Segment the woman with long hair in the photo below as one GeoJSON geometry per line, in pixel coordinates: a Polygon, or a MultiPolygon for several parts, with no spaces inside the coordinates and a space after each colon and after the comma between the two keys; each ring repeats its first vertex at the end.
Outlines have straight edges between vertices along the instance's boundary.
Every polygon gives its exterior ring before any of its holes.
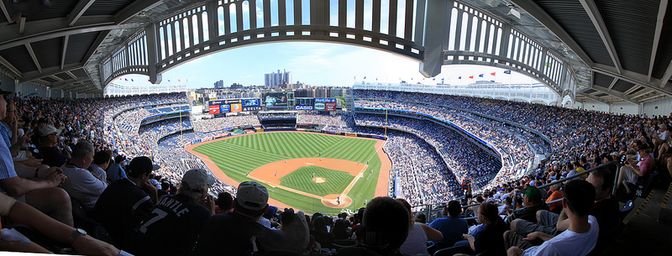
{"type": "Polygon", "coordinates": [[[484,202],[478,209],[477,219],[484,226],[479,231],[472,235],[466,234],[462,235],[469,243],[470,248],[477,254],[484,256],[493,255],[506,255],[506,252],[504,248],[503,234],[506,229],[506,227],[502,219],[499,215],[497,206],[495,204],[488,202],[484,202]]]}

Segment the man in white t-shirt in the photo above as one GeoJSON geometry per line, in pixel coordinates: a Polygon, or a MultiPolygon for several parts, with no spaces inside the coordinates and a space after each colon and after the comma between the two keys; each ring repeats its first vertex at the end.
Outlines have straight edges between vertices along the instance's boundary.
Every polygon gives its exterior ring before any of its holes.
{"type": "Polygon", "coordinates": [[[64,174],[69,178],[63,183],[63,187],[73,199],[77,200],[85,209],[90,210],[94,207],[99,197],[103,192],[107,186],[105,182],[95,177],[88,169],[93,161],[94,157],[94,146],[89,142],[81,139],[74,148],[71,159],[62,167],[64,174]]]}
{"type": "Polygon", "coordinates": [[[565,185],[563,208],[569,220],[569,225],[568,229],[554,237],[542,232],[535,232],[528,234],[525,240],[532,241],[540,239],[544,241],[541,245],[528,248],[524,251],[515,246],[508,249],[507,255],[523,255],[527,256],[536,255],[581,256],[586,255],[591,252],[597,243],[599,231],[599,226],[595,217],[588,215],[593,205],[595,198],[595,189],[591,184],[583,180],[572,180],[565,185]]]}

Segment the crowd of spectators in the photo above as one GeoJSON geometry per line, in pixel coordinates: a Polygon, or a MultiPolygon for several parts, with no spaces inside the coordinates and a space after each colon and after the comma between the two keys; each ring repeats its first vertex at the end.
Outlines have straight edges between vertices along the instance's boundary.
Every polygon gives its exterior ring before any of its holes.
{"type": "Polygon", "coordinates": [[[320,114],[302,113],[298,115],[297,122],[298,125],[307,124],[317,124],[328,130],[332,129],[336,130],[338,129],[342,129],[347,127],[351,127],[353,123],[351,115],[344,115],[340,114],[334,115],[320,114]]]}
{"type": "MultiPolygon", "coordinates": [[[[500,169],[501,165],[500,159],[495,158],[493,154],[474,144],[469,142],[454,130],[427,120],[421,120],[410,118],[390,115],[356,114],[355,119],[356,124],[362,126],[388,127],[401,130],[416,135],[431,145],[433,150],[438,150],[438,153],[460,183],[467,179],[471,180],[473,187],[477,190],[489,182],[500,169]]],[[[439,197],[441,202],[445,202],[451,198],[439,197]]]]}
{"type": "Polygon", "coordinates": [[[254,115],[235,115],[237,116],[220,117],[216,118],[204,119],[192,118],[192,124],[195,132],[210,132],[223,130],[229,128],[241,127],[252,126],[260,126],[259,119],[254,115]]]}
{"type": "MultiPolygon", "coordinates": [[[[386,102],[390,104],[403,103],[411,103],[417,106],[439,109],[444,112],[448,109],[479,114],[512,122],[539,132],[549,138],[551,142],[552,150],[546,160],[536,167],[538,172],[557,173],[571,162],[578,162],[585,158],[585,162],[600,163],[607,155],[616,156],[623,156],[628,151],[635,151],[633,143],[646,145],[650,151],[656,153],[656,160],[663,165],[667,165],[664,154],[659,154],[660,148],[668,148],[670,138],[669,133],[672,122],[669,117],[660,116],[648,117],[636,115],[615,115],[594,111],[577,110],[558,107],[490,99],[446,95],[424,94],[420,97],[413,93],[383,91],[355,90],[355,97],[361,100],[355,102],[367,106],[369,101],[380,102],[386,102]]],[[[495,183],[503,183],[506,179],[497,179],[495,183]]],[[[411,105],[399,108],[405,109],[411,105]]]]}
{"type": "Polygon", "coordinates": [[[446,200],[461,194],[459,184],[444,162],[434,149],[424,141],[416,136],[408,133],[393,131],[387,131],[388,140],[384,148],[393,163],[392,173],[395,187],[394,194],[397,197],[404,198],[413,206],[419,205],[444,203],[446,200]]]}
{"type": "MultiPolygon", "coordinates": [[[[185,103],[185,94],[173,94],[92,100],[62,101],[33,98],[5,98],[8,92],[0,91],[0,171],[0,212],[3,226],[0,249],[14,251],[117,255],[128,252],[139,255],[170,254],[227,255],[428,255],[435,252],[450,255],[454,252],[488,255],[582,255],[603,249],[618,232],[622,216],[612,190],[615,179],[619,188],[637,190],[649,179],[672,169],[669,133],[672,117],[614,116],[600,113],[502,101],[435,95],[420,97],[432,111],[432,102],[508,120],[538,131],[550,138],[553,147],[548,160],[539,165],[538,169],[519,178],[505,178],[485,187],[480,179],[473,180],[482,193],[474,197],[465,194],[465,202],[449,201],[443,217],[432,221],[427,225],[415,224],[427,219],[428,215],[413,214],[409,203],[387,197],[374,198],[354,215],[325,216],[316,212],[310,216],[290,209],[278,209],[268,204],[269,193],[264,186],[255,182],[242,182],[235,191],[218,193],[215,179],[182,151],[175,150],[204,136],[214,136],[218,132],[165,135],[189,126],[191,120],[169,120],[123,131],[114,123],[124,123],[132,117],[118,114],[142,107],[185,103]],[[566,177],[575,178],[548,188],[543,185],[566,177]],[[464,220],[465,216],[474,216],[480,224],[464,220]],[[563,198],[550,207],[546,203],[555,198],[563,198]],[[430,239],[436,241],[432,247],[423,247],[430,239]],[[473,200],[478,206],[465,207],[473,200]],[[596,167],[590,174],[582,173],[596,167]],[[621,166],[611,160],[621,160],[621,166]]],[[[389,141],[385,149],[402,166],[410,162],[407,169],[394,171],[418,182],[400,189],[411,202],[433,203],[442,201],[456,185],[458,175],[483,177],[499,167],[487,167],[498,160],[478,146],[459,144],[463,139],[452,130],[426,120],[366,114],[358,114],[354,120],[364,126],[390,126],[405,132],[388,132],[389,141]],[[471,147],[470,156],[455,150],[471,147]]],[[[544,151],[543,140],[533,139],[535,135],[517,133],[505,138],[518,141],[529,152],[544,151]]],[[[409,95],[388,94],[386,100],[405,101],[409,95]]],[[[490,137],[469,131],[485,140],[499,138],[504,135],[490,137]]],[[[507,126],[493,125],[483,129],[501,130],[507,126]]],[[[486,117],[470,118],[486,123],[486,117]]],[[[342,128],[358,131],[357,127],[342,128]]]]}
{"type": "MultiPolygon", "coordinates": [[[[493,145],[501,156],[502,167],[500,172],[495,171],[496,177],[494,178],[495,182],[501,181],[505,179],[513,179],[520,178],[528,168],[536,155],[542,155],[550,152],[550,145],[538,136],[518,127],[509,125],[499,121],[486,118],[467,112],[436,105],[428,105],[424,102],[406,102],[402,100],[391,102],[387,101],[386,98],[373,94],[372,98],[361,98],[355,102],[357,107],[376,108],[408,111],[432,116],[442,121],[447,121],[455,124],[468,132],[493,145]]],[[[366,97],[368,93],[361,97],[366,97]]],[[[457,174],[459,178],[462,175],[457,174]]]]}

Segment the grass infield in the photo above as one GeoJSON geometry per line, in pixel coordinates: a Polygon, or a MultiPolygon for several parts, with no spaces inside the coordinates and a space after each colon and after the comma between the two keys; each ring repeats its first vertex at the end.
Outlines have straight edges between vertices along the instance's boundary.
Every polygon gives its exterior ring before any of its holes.
{"type": "MultiPolygon", "coordinates": [[[[206,155],[229,177],[239,182],[249,180],[248,173],[263,165],[287,159],[316,157],[342,159],[369,165],[367,169],[347,195],[354,201],[347,209],[354,211],[363,206],[374,196],[381,163],[376,153],[375,140],[348,137],[332,136],[314,133],[286,132],[272,132],[270,133],[259,133],[211,142],[195,147],[194,151],[206,155]]],[[[333,214],[340,213],[342,209],[330,208],[322,204],[320,200],[273,187],[266,183],[271,197],[281,202],[310,213],[320,212],[333,214]]],[[[300,182],[312,182],[310,171],[305,178],[289,181],[292,188],[314,194],[310,187],[300,185],[300,182]]],[[[322,174],[327,180],[329,182],[328,174],[322,174]]],[[[345,187],[350,181],[344,181],[345,187]]],[[[332,173],[342,173],[336,171],[332,173]]]]}
{"type": "Polygon", "coordinates": [[[313,166],[309,166],[300,168],[294,172],[282,177],[280,185],[317,195],[322,196],[330,194],[340,194],[354,178],[354,176],[344,172],[313,166]],[[312,177],[320,177],[325,179],[324,183],[317,183],[313,181],[312,177]]]}

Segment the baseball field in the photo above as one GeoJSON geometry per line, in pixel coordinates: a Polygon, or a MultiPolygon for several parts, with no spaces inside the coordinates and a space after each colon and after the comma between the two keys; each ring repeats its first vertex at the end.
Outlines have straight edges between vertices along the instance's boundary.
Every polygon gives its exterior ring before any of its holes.
{"type": "Polygon", "coordinates": [[[346,210],[354,211],[363,206],[372,198],[376,196],[387,195],[389,180],[390,160],[382,150],[384,141],[367,138],[352,137],[302,132],[263,132],[229,137],[188,146],[186,150],[202,159],[219,179],[225,183],[236,186],[242,181],[253,180],[263,183],[268,189],[271,198],[268,203],[281,207],[290,207],[310,213],[319,212],[333,214],[346,210]]]}

